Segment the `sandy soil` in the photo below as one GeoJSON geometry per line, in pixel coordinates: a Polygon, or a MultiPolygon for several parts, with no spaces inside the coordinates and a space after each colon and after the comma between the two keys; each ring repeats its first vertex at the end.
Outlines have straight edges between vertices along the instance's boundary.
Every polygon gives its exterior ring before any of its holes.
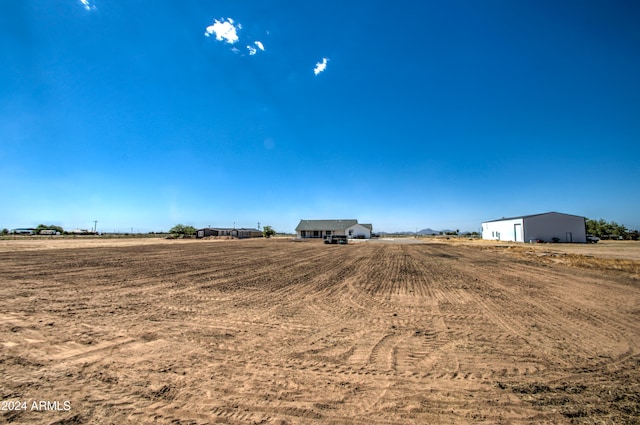
{"type": "Polygon", "coordinates": [[[445,241],[448,243],[461,243],[471,245],[486,245],[498,247],[508,246],[517,248],[521,250],[528,250],[534,252],[552,252],[573,254],[603,258],[611,258],[635,260],[640,261],[640,241],[601,241],[595,244],[548,243],[536,244],[529,244],[502,242],[498,242],[479,240],[468,241],[463,239],[459,242],[453,241],[445,241]]]}
{"type": "Polygon", "coordinates": [[[0,423],[90,424],[157,423],[381,424],[554,423],[639,423],[640,415],[640,279],[634,272],[579,267],[541,260],[537,252],[516,251],[489,244],[366,242],[344,246],[284,240],[178,241],[153,240],[71,243],[67,241],[0,241],[0,277],[3,299],[0,311],[0,423]]]}
{"type": "Polygon", "coordinates": [[[0,253],[3,252],[62,249],[91,248],[120,247],[130,247],[143,245],[172,244],[182,244],[194,241],[190,239],[139,238],[122,238],[82,237],[53,236],[47,237],[38,236],[32,237],[17,236],[12,239],[4,239],[0,240],[0,253]]]}

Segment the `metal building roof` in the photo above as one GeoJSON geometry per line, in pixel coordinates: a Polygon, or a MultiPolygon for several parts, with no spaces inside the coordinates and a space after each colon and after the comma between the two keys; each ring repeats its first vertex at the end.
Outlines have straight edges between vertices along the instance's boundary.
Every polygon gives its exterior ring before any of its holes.
{"type": "Polygon", "coordinates": [[[586,217],[556,212],[545,212],[547,213],[542,213],[536,214],[526,215],[511,217],[505,217],[498,219],[484,221],[484,223],[503,221],[510,220],[518,219],[522,219],[539,216],[552,214],[556,214],[565,216],[581,218],[585,218],[586,217]]]}

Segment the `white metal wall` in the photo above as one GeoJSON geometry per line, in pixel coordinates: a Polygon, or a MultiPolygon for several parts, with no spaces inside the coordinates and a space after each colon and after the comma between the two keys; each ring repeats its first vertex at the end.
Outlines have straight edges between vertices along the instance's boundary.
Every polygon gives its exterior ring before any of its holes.
{"type": "Polygon", "coordinates": [[[524,234],[523,218],[517,218],[515,219],[495,221],[482,223],[482,238],[488,240],[513,241],[524,241],[524,234]],[[515,234],[517,230],[519,234],[515,234]]]}

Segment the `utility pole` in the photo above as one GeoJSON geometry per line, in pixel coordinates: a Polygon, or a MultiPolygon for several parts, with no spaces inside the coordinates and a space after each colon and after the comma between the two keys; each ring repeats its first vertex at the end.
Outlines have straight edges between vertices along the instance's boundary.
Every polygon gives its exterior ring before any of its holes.
{"type": "Polygon", "coordinates": [[[97,233],[97,222],[99,221],[95,220],[94,221],[94,233],[97,233]]]}
{"type": "Polygon", "coordinates": [[[260,223],[258,220],[257,227],[259,231],[260,229],[260,223]]]}

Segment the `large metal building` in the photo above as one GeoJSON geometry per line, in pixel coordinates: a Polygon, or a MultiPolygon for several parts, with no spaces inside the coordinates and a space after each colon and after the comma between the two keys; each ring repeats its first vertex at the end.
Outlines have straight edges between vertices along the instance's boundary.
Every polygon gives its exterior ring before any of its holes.
{"type": "Polygon", "coordinates": [[[586,243],[586,221],[585,217],[554,212],[498,219],[482,223],[482,239],[491,240],[521,242],[563,242],[586,243]]]}

